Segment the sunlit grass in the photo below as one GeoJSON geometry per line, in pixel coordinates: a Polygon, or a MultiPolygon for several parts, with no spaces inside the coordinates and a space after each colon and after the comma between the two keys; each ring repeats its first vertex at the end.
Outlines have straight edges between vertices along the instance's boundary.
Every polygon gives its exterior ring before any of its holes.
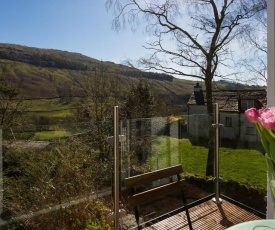
{"type": "Polygon", "coordinates": [[[246,149],[238,149],[220,148],[220,173],[222,177],[227,180],[232,180],[237,181],[244,184],[249,184],[258,187],[266,188],[266,180],[267,172],[265,157],[259,151],[246,149]]]}
{"type": "Polygon", "coordinates": [[[36,132],[33,138],[31,139],[36,140],[41,140],[41,141],[45,140],[49,140],[57,138],[60,138],[72,135],[69,133],[71,132],[63,131],[44,131],[40,132],[36,132]]]}
{"type": "Polygon", "coordinates": [[[159,137],[155,142],[154,146],[154,150],[156,154],[150,158],[150,164],[152,168],[162,168],[181,163],[185,172],[193,174],[205,175],[205,169],[204,165],[206,165],[207,155],[207,149],[201,146],[193,146],[188,139],[181,139],[166,137],[159,137]]]}
{"type": "MultiPolygon", "coordinates": [[[[207,161],[208,149],[202,146],[193,146],[188,139],[181,139],[166,137],[160,137],[155,140],[153,147],[155,153],[148,161],[151,168],[154,169],[166,167],[177,164],[182,164],[185,173],[195,175],[205,176],[206,164],[207,161]]],[[[266,189],[266,166],[265,157],[259,152],[255,150],[243,149],[220,148],[220,175],[225,181],[232,180],[244,184],[264,189],[266,189]]]]}
{"type": "Polygon", "coordinates": [[[46,99],[48,98],[43,99],[39,99],[27,100],[24,101],[25,105],[27,106],[29,111],[33,112],[46,111],[55,111],[58,107],[58,110],[68,110],[74,107],[81,99],[82,98],[74,97],[67,101],[66,102],[66,98],[52,98],[46,99]]]}
{"type": "Polygon", "coordinates": [[[52,117],[70,117],[74,115],[73,110],[58,110],[54,111],[50,111],[36,112],[32,114],[35,114],[37,116],[52,117]]]}

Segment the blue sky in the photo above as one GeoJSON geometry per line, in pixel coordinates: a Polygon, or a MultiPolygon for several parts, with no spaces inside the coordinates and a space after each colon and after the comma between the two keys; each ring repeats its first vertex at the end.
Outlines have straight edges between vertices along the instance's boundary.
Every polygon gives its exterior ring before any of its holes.
{"type": "Polygon", "coordinates": [[[132,59],[136,59],[144,55],[145,51],[142,47],[146,39],[146,35],[141,31],[135,32],[126,29],[118,33],[112,29],[112,20],[114,16],[112,12],[107,12],[105,5],[105,0],[10,0],[1,0],[0,25],[1,32],[0,39],[0,43],[9,43],[41,48],[49,48],[81,53],[90,57],[105,61],[111,61],[116,63],[120,63],[127,58],[132,59]]]}
{"type": "Polygon", "coordinates": [[[117,32],[112,29],[112,20],[115,17],[111,9],[109,13],[105,7],[106,0],[0,0],[1,5],[0,12],[0,43],[7,43],[23,45],[33,47],[55,49],[80,53],[93,58],[104,61],[111,61],[117,63],[121,63],[127,59],[136,60],[147,55],[147,50],[142,47],[146,42],[150,41],[150,36],[144,32],[144,28],[139,28],[134,33],[130,28],[117,32]]]}

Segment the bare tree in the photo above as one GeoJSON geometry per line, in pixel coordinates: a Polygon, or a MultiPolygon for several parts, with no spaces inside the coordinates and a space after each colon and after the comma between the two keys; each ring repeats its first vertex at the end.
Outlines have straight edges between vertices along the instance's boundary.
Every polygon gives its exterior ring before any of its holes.
{"type": "MultiPolygon", "coordinates": [[[[154,41],[146,44],[145,48],[152,52],[150,57],[140,59],[140,63],[144,65],[147,69],[159,70],[169,74],[176,74],[181,76],[192,77],[205,81],[207,104],[207,111],[209,115],[209,127],[212,122],[213,107],[212,96],[212,82],[215,77],[231,73],[224,69],[230,69],[231,59],[233,54],[230,45],[233,40],[249,28],[250,19],[263,9],[260,3],[256,0],[156,0],[107,0],[106,4],[109,10],[112,6],[115,12],[115,17],[113,23],[115,29],[120,29],[128,22],[134,29],[141,21],[147,25],[147,30],[154,39],[154,41]]],[[[206,171],[206,175],[213,175],[214,169],[213,158],[214,160],[214,137],[213,129],[209,128],[209,144],[208,161],[206,171]]]]}
{"type": "Polygon", "coordinates": [[[23,112],[26,108],[23,102],[23,100],[20,96],[20,93],[19,89],[11,85],[10,85],[2,79],[0,79],[0,128],[12,128],[12,126],[17,125],[20,123],[20,119],[23,112]]]}
{"type": "Polygon", "coordinates": [[[0,128],[4,129],[8,128],[12,128],[12,126],[20,124],[21,120],[21,116],[23,112],[26,108],[26,103],[24,104],[23,102],[22,95],[18,87],[8,82],[7,79],[14,64],[8,65],[1,64],[0,67],[0,128]]]}
{"type": "Polygon", "coordinates": [[[102,161],[105,161],[110,154],[110,147],[106,141],[107,136],[110,135],[109,131],[112,126],[113,110],[113,106],[118,104],[117,98],[119,93],[118,88],[117,78],[109,74],[107,66],[102,63],[95,67],[93,71],[87,73],[87,76],[79,78],[70,71],[71,78],[79,84],[84,93],[85,97],[79,104],[79,108],[76,115],[78,120],[90,122],[91,134],[90,133],[91,142],[96,150],[100,151],[100,157],[102,161]]]}
{"type": "Polygon", "coordinates": [[[267,69],[267,5],[266,0],[259,0],[257,4],[261,4],[262,10],[256,16],[250,25],[250,29],[245,31],[243,35],[241,45],[246,45],[249,51],[247,55],[248,57],[242,58],[244,59],[240,61],[239,66],[244,67],[245,71],[248,71],[250,75],[247,79],[251,82],[253,82],[256,84],[262,83],[266,85],[267,83],[267,77],[266,73],[267,69]]]}

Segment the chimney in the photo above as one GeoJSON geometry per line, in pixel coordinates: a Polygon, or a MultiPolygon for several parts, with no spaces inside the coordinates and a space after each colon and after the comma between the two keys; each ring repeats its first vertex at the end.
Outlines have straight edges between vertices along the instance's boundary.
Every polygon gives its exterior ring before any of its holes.
{"type": "Polygon", "coordinates": [[[198,105],[203,105],[205,104],[204,99],[202,88],[199,84],[200,83],[196,83],[196,86],[194,86],[194,93],[197,106],[198,105]]]}

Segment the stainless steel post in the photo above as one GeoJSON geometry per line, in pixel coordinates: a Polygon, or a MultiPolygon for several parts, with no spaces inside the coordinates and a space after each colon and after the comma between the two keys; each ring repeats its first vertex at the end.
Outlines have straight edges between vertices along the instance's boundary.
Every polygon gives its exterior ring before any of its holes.
{"type": "Polygon", "coordinates": [[[215,196],[212,200],[218,204],[219,204],[223,201],[222,200],[220,197],[220,186],[219,165],[219,130],[221,126],[219,123],[219,106],[217,102],[215,105],[215,124],[213,125],[215,129],[215,176],[214,180],[215,186],[215,196]]]}
{"type": "Polygon", "coordinates": [[[115,224],[114,228],[115,230],[119,230],[119,112],[118,114],[119,109],[118,106],[114,106],[114,224],[115,224]]]}

